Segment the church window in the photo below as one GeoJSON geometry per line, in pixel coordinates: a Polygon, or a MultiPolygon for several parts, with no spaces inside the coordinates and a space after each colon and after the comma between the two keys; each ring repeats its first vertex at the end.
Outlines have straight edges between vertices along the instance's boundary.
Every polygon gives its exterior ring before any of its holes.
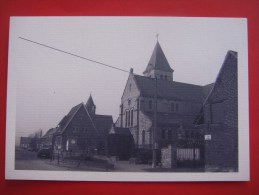
{"type": "Polygon", "coordinates": [[[144,146],[145,142],[145,130],[143,130],[142,133],[142,143],[144,146]]]}
{"type": "Polygon", "coordinates": [[[128,118],[128,112],[126,110],[125,115],[125,127],[127,127],[128,121],[127,122],[128,118]]]}
{"type": "Polygon", "coordinates": [[[152,100],[149,100],[149,109],[152,109],[152,100]]]}
{"type": "Polygon", "coordinates": [[[130,111],[126,111],[128,112],[128,118],[127,121],[128,119],[128,124],[126,125],[130,126],[130,111]]]}
{"type": "Polygon", "coordinates": [[[131,110],[131,126],[133,126],[133,110],[131,110]]]}

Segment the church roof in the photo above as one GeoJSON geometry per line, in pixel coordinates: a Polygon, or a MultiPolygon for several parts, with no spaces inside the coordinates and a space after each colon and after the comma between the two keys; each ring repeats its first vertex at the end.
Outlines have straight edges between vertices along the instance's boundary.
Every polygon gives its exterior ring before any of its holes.
{"type": "Polygon", "coordinates": [[[96,105],[94,104],[91,94],[90,97],[88,98],[88,102],[87,100],[85,107],[86,105],[87,110],[89,110],[96,105]]]}
{"type": "Polygon", "coordinates": [[[169,64],[161,47],[159,43],[158,41],[154,49],[151,57],[144,73],[151,71],[152,69],[164,71],[170,72],[174,72],[173,71],[169,64]]]}
{"type": "MultiPolygon", "coordinates": [[[[210,90],[206,90],[205,91],[203,86],[196,85],[183,83],[174,81],[169,81],[157,79],[157,96],[158,98],[162,98],[176,100],[182,101],[181,100],[187,101],[186,100],[190,101],[203,102],[204,100],[207,96],[210,90]]],[[[155,80],[156,79],[138,75],[134,75],[135,80],[139,90],[140,90],[141,95],[146,96],[154,97],[155,93],[155,80]]],[[[209,86],[207,86],[207,88],[209,89],[209,86]]]]}

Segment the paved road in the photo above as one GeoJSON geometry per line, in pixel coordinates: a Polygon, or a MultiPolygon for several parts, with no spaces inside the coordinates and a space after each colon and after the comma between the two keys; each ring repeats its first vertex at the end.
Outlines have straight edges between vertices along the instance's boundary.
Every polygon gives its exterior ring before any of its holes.
{"type": "Polygon", "coordinates": [[[56,170],[54,171],[61,170],[68,170],[68,168],[56,166],[48,163],[49,159],[38,159],[37,157],[37,153],[32,151],[28,151],[24,149],[18,148],[16,148],[15,159],[15,169],[18,170],[56,170]]]}
{"type": "MultiPolygon", "coordinates": [[[[28,151],[24,149],[18,148],[16,148],[15,159],[15,169],[18,170],[53,170],[57,171],[59,170],[64,171],[68,170],[81,171],[107,171],[105,165],[93,165],[94,162],[89,162],[81,163],[81,165],[80,166],[76,166],[77,162],[76,164],[70,162],[66,163],[61,163],[58,166],[56,161],[50,161],[50,159],[45,159],[37,158],[37,154],[36,152],[28,151]]],[[[141,165],[129,164],[129,161],[111,161],[112,164],[114,164],[114,169],[109,169],[109,171],[122,172],[142,172],[147,171],[149,170],[146,170],[151,168],[151,166],[147,165],[141,165]]]]}

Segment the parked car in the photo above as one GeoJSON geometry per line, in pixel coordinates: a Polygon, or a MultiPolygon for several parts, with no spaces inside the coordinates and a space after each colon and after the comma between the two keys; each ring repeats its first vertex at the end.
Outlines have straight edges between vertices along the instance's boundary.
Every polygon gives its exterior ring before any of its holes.
{"type": "Polygon", "coordinates": [[[42,158],[51,158],[52,156],[52,152],[50,148],[43,148],[39,150],[37,156],[37,157],[42,158]]]}

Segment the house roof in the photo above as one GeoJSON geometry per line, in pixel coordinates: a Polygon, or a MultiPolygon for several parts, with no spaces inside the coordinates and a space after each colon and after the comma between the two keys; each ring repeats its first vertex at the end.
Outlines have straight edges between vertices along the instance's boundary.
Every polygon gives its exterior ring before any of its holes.
{"type": "Polygon", "coordinates": [[[95,125],[98,130],[102,135],[106,135],[108,134],[111,127],[113,123],[113,121],[112,116],[106,115],[94,115],[93,117],[93,121],[95,125]]]}
{"type": "Polygon", "coordinates": [[[115,126],[115,124],[113,124],[110,129],[109,134],[114,134],[127,135],[131,135],[131,133],[129,129],[130,128],[118,127],[120,126],[115,126]]]}
{"type": "Polygon", "coordinates": [[[43,138],[49,135],[53,135],[55,133],[57,133],[55,132],[59,129],[57,128],[52,128],[48,130],[43,137],[43,138]]]}
{"type": "MultiPolygon", "coordinates": [[[[237,59],[238,53],[230,50],[230,51],[227,52],[226,56],[219,72],[216,79],[215,83],[212,85],[211,83],[210,89],[208,94],[204,100],[203,105],[207,104],[209,101],[211,97],[214,93],[221,83],[221,81],[226,71],[226,68],[230,66],[237,66],[237,59]]],[[[199,124],[199,122],[202,117],[204,113],[203,109],[201,109],[199,114],[197,116],[194,122],[195,124],[199,124]]],[[[237,74],[237,72],[233,72],[233,74],[237,74]]]]}
{"type": "MultiPolygon", "coordinates": [[[[209,101],[210,98],[216,89],[221,83],[222,78],[223,78],[227,68],[228,67],[233,66],[231,67],[237,66],[237,57],[238,53],[234,51],[229,50],[226,55],[224,61],[218,74],[216,79],[215,83],[207,96],[203,103],[204,104],[209,101]]],[[[233,74],[237,74],[237,72],[233,72],[233,74]]]]}
{"type": "MultiPolygon", "coordinates": [[[[204,90],[203,86],[196,85],[183,83],[174,81],[169,81],[157,79],[157,97],[160,98],[170,99],[177,100],[186,100],[190,101],[203,102],[203,101],[208,94],[208,90],[204,90]]],[[[141,93],[141,95],[146,96],[154,97],[155,93],[155,88],[156,82],[154,78],[151,78],[143,76],[138,75],[134,75],[134,78],[136,82],[137,86],[141,93]]],[[[210,87],[208,86],[207,85],[206,89],[210,87]]]]}
{"type": "Polygon", "coordinates": [[[61,133],[62,134],[73,118],[80,108],[83,107],[86,112],[86,113],[89,118],[90,122],[95,130],[98,134],[100,133],[97,129],[93,121],[93,120],[85,107],[83,103],[81,103],[73,107],[65,117],[63,117],[63,118],[60,122],[58,126],[58,130],[56,132],[57,134],[61,133]]]}
{"type": "Polygon", "coordinates": [[[158,70],[170,72],[174,72],[173,71],[169,64],[161,47],[159,43],[160,42],[157,42],[154,49],[148,64],[145,71],[143,73],[149,72],[153,69],[158,70]]]}
{"type": "Polygon", "coordinates": [[[127,135],[131,135],[131,133],[129,129],[129,128],[118,127],[114,127],[114,133],[117,134],[127,135]]]}
{"type": "MultiPolygon", "coordinates": [[[[99,135],[107,135],[111,126],[113,123],[113,121],[112,116],[106,115],[90,115],[86,107],[87,105],[85,105],[82,103],[80,103],[72,108],[67,115],[63,117],[55,131],[57,134],[62,133],[63,133],[66,128],[69,124],[70,122],[82,106],[84,108],[92,126],[96,131],[99,135]]],[[[93,102],[91,95],[88,100],[89,104],[88,105],[91,105],[93,102]]]]}
{"type": "Polygon", "coordinates": [[[81,103],[77,105],[72,108],[71,109],[67,115],[65,115],[59,123],[58,125],[58,129],[57,132],[61,132],[68,123],[79,109],[82,105],[82,103],[81,103]]]}

